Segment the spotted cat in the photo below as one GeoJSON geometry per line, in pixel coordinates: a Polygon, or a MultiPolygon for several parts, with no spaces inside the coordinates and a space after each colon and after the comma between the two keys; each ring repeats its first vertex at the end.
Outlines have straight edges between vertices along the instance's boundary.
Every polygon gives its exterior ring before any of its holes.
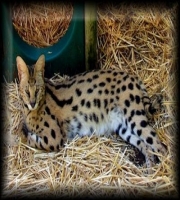
{"type": "Polygon", "coordinates": [[[67,139],[73,139],[76,135],[83,136],[89,136],[95,132],[96,135],[107,135],[113,132],[117,133],[121,138],[139,149],[145,155],[147,166],[150,167],[153,163],[153,156],[147,150],[149,147],[152,151],[164,154],[166,149],[159,139],[154,129],[148,123],[147,116],[151,116],[160,106],[160,100],[158,96],[152,102],[148,96],[145,88],[143,84],[137,77],[115,69],[107,69],[95,70],[91,72],[86,72],[76,75],[56,85],[44,78],[45,56],[41,55],[34,66],[30,67],[26,65],[22,58],[18,56],[16,60],[17,64],[18,74],[20,82],[19,87],[20,96],[23,102],[24,132],[27,138],[28,145],[32,147],[49,151],[58,151],[63,146],[67,139]]]}

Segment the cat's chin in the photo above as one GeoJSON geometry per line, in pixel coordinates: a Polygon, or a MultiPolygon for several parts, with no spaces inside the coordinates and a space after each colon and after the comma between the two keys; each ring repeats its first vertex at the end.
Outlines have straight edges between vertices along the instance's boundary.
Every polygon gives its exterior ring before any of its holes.
{"type": "Polygon", "coordinates": [[[37,109],[38,105],[37,103],[33,108],[29,103],[28,105],[28,109],[31,111],[33,111],[37,109]]]}

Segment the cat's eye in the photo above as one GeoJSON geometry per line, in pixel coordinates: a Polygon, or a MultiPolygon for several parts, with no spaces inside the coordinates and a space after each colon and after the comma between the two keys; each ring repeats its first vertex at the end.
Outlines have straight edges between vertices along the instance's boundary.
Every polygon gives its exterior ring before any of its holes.
{"type": "Polygon", "coordinates": [[[29,98],[30,96],[30,92],[27,90],[25,91],[28,96],[29,98]]]}
{"type": "Polygon", "coordinates": [[[36,89],[35,94],[36,98],[39,91],[39,89],[36,89]]]}

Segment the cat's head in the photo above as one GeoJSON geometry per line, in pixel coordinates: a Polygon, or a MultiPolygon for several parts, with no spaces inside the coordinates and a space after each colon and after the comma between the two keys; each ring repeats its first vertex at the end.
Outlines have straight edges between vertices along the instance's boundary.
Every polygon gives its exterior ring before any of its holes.
{"type": "Polygon", "coordinates": [[[20,56],[17,56],[16,61],[17,63],[18,75],[20,83],[19,85],[20,93],[21,97],[24,102],[24,103],[28,108],[30,110],[36,110],[38,107],[40,102],[44,96],[45,94],[44,74],[45,60],[45,56],[43,55],[41,55],[38,59],[34,66],[28,67],[24,61],[20,56]]]}

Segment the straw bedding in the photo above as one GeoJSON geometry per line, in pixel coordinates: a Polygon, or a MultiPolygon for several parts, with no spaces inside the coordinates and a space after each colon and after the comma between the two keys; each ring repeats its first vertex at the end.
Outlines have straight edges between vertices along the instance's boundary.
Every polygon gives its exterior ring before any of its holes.
{"type": "MultiPolygon", "coordinates": [[[[80,197],[84,196],[95,197],[129,197],[147,196],[156,197],[178,197],[176,177],[176,160],[175,158],[177,125],[176,116],[177,107],[176,106],[176,70],[175,66],[176,46],[175,28],[176,6],[169,8],[161,6],[153,6],[147,7],[131,5],[117,5],[107,4],[98,6],[98,64],[100,68],[119,68],[132,73],[138,74],[144,82],[150,95],[161,92],[164,98],[163,103],[164,109],[159,113],[154,116],[154,120],[150,122],[156,130],[162,140],[168,146],[168,154],[163,157],[161,162],[153,167],[153,174],[147,176],[145,166],[146,165],[137,163],[138,156],[134,148],[119,138],[112,137],[108,138],[95,136],[80,138],[76,137],[72,142],[67,142],[65,148],[57,153],[46,153],[26,146],[25,141],[21,132],[22,117],[21,112],[21,104],[19,99],[18,86],[16,82],[4,84],[4,90],[3,131],[5,136],[3,150],[3,164],[4,178],[3,197],[17,196],[22,198],[26,196],[46,197],[49,195],[67,197],[80,197]]],[[[55,75],[50,81],[62,81],[69,77],[63,77],[59,75],[55,75]]]]}

